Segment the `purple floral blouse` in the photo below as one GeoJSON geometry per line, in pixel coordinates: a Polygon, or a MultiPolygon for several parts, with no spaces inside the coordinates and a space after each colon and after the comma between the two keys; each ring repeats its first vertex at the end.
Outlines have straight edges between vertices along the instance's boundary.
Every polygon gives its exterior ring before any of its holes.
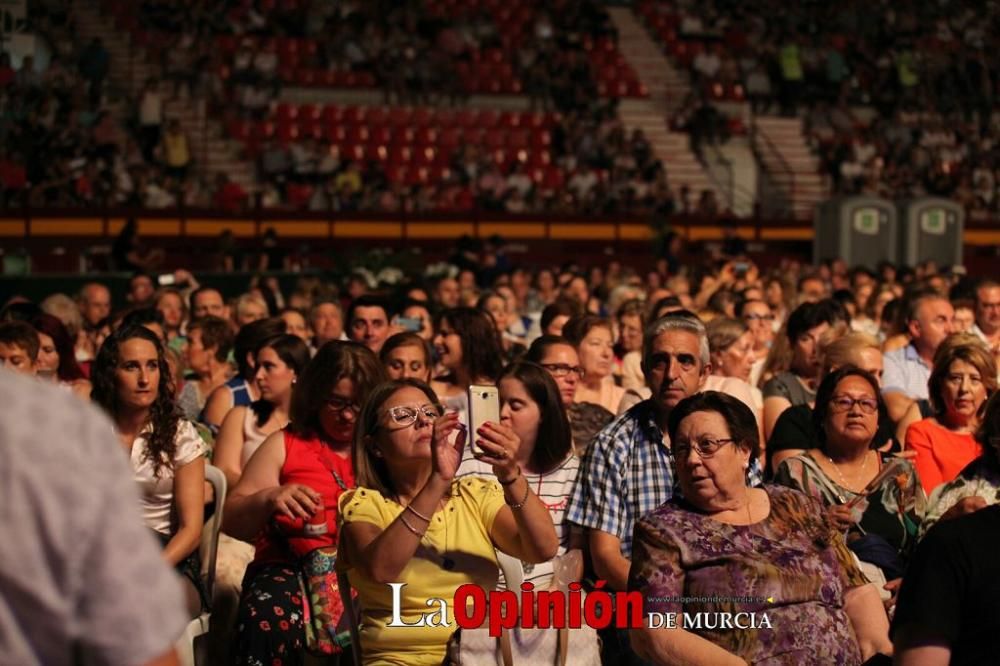
{"type": "Polygon", "coordinates": [[[771,505],[768,517],[752,525],[729,525],[712,519],[677,498],[644,517],[636,526],[629,589],[643,592],[646,613],[672,613],[677,626],[687,629],[753,664],[859,664],[861,660],[854,634],[844,608],[844,591],[867,582],[855,564],[841,534],[829,528],[819,502],[795,490],[774,486],[765,487],[771,505]],[[727,617],[730,623],[741,627],[726,628],[727,617]]]}

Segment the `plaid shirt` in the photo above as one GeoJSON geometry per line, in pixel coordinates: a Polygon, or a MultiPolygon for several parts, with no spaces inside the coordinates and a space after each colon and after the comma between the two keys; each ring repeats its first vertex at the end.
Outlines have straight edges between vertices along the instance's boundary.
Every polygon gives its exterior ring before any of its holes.
{"type": "MultiPolygon", "coordinates": [[[[672,498],[680,490],[675,485],[673,453],[667,444],[667,438],[656,423],[653,400],[646,400],[634,406],[601,431],[583,457],[566,515],[566,520],[588,528],[601,530],[620,539],[622,556],[631,559],[633,528],[636,521],[672,498]]],[[[762,484],[762,472],[757,460],[753,459],[747,473],[749,485],[756,486],[762,484]]]]}

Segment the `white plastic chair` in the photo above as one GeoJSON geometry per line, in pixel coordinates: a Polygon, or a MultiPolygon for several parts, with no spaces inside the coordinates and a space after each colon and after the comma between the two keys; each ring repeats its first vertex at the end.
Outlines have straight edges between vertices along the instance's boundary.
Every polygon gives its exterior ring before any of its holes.
{"type": "MultiPolygon", "coordinates": [[[[223,509],[227,492],[227,484],[225,476],[221,470],[211,465],[206,465],[205,478],[214,488],[214,509],[212,515],[204,524],[199,550],[201,559],[201,577],[208,600],[213,599],[215,572],[219,538],[223,516],[223,509]]],[[[175,644],[181,666],[196,666],[205,660],[196,658],[195,640],[209,631],[211,612],[203,612],[189,623],[182,635],[175,644]]]]}

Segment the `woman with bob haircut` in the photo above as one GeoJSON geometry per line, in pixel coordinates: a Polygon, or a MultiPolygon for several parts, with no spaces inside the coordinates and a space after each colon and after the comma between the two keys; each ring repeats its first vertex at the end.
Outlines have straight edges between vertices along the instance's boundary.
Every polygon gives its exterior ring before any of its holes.
{"type": "Polygon", "coordinates": [[[199,547],[203,524],[205,472],[204,444],[192,424],[182,418],[174,400],[174,388],[167,365],[164,347],[159,337],[144,326],[134,325],[119,328],[106,339],[99,350],[92,368],[92,400],[111,417],[123,447],[129,456],[140,495],[141,510],[146,523],[160,540],[165,560],[179,571],[187,582],[186,588],[189,610],[194,614],[208,603],[201,581],[199,547]]]}
{"type": "MultiPolygon", "coordinates": [[[[411,625],[428,610],[424,600],[435,597],[451,599],[458,587],[471,582],[487,590],[495,588],[498,575],[496,548],[520,560],[537,564],[553,559],[559,545],[548,510],[536,495],[517,461],[521,443],[515,431],[502,423],[487,423],[470,436],[477,438],[482,461],[492,466],[495,480],[473,477],[456,479],[466,437],[460,433],[455,444],[449,440],[459,425],[457,413],[446,413],[430,387],[413,379],[388,382],[373,391],[362,412],[354,443],[354,459],[359,487],[340,498],[340,514],[344,522],[337,567],[348,574],[351,586],[358,592],[361,609],[360,647],[365,663],[441,664],[453,629],[449,626],[387,627],[393,615],[393,591],[387,583],[404,583],[407,587],[401,598],[400,616],[411,625]]],[[[448,624],[454,624],[453,611],[447,609],[448,624]]]]}
{"type": "Polygon", "coordinates": [[[270,664],[277,660],[296,659],[304,644],[303,601],[298,582],[299,558],[318,548],[338,545],[337,501],[343,492],[355,486],[350,454],[359,412],[373,389],[385,380],[385,371],[373,353],[363,345],[354,342],[332,341],[325,344],[297,378],[290,405],[290,426],[269,436],[249,460],[227,502],[223,529],[234,538],[256,542],[255,556],[246,573],[238,616],[235,652],[237,664],[270,664]],[[326,533],[318,536],[304,534],[305,524],[320,510],[325,512],[326,533]]]}
{"type": "Polygon", "coordinates": [[[939,346],[935,354],[932,372],[928,381],[928,392],[934,415],[911,424],[905,434],[905,449],[917,452],[914,462],[925,490],[929,496],[939,485],[954,479],[962,469],[982,453],[982,447],[974,436],[982,415],[982,407],[997,388],[997,368],[993,355],[976,336],[969,334],[954,334],[947,337],[939,346]]]}

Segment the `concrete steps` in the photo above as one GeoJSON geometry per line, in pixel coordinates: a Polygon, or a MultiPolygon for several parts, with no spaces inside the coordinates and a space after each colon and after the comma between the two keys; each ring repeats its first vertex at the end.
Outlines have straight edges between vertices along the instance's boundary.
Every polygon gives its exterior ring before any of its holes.
{"type": "Polygon", "coordinates": [[[821,173],[818,160],[806,141],[801,119],[771,116],[758,116],[755,121],[757,130],[776,151],[776,155],[770,150],[761,151],[763,165],[775,183],[784,189],[795,218],[806,219],[812,217],[815,205],[829,197],[829,189],[826,180],[821,173]]]}

